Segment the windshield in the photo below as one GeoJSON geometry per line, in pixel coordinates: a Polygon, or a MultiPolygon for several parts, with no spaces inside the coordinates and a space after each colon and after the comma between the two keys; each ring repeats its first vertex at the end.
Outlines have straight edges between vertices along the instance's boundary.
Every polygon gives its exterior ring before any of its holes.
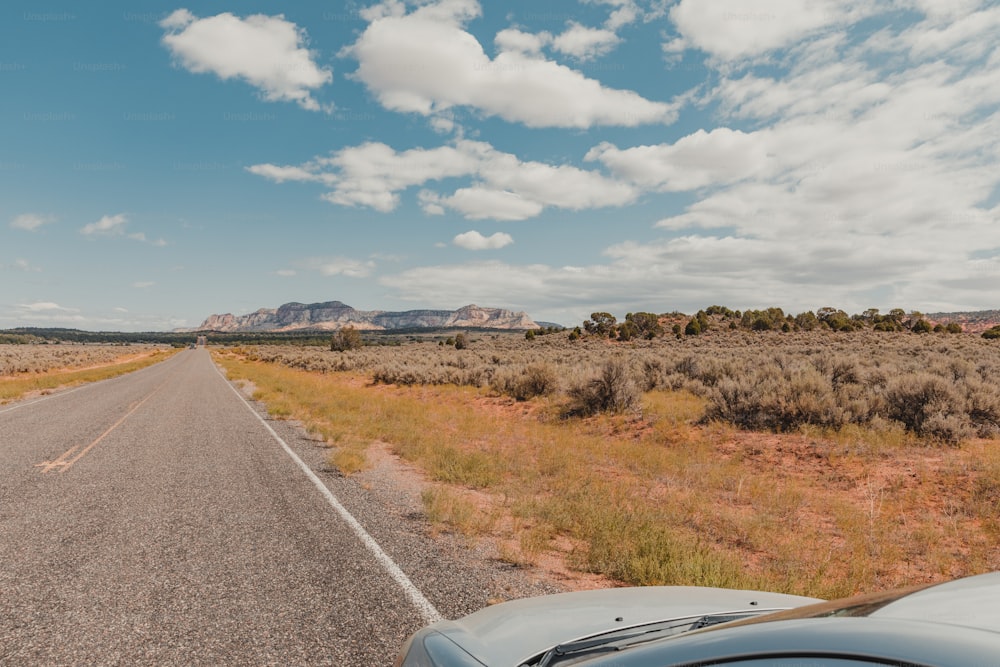
{"type": "Polygon", "coordinates": [[[592,657],[596,654],[614,652],[645,642],[682,634],[724,623],[748,619],[775,611],[765,610],[740,611],[706,615],[699,615],[620,629],[559,645],[524,663],[518,667],[564,667],[592,657]]]}

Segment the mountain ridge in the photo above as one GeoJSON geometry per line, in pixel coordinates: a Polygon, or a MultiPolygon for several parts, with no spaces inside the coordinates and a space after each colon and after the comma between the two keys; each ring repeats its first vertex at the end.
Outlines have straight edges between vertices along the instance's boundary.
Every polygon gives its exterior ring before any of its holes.
{"type": "Polygon", "coordinates": [[[336,331],[349,325],[359,330],[380,331],[420,328],[474,328],[516,330],[537,329],[541,327],[522,311],[516,312],[508,309],[480,307],[472,304],[453,310],[418,309],[406,311],[360,311],[338,300],[308,304],[289,302],[275,308],[262,308],[244,315],[235,315],[231,313],[213,314],[206,318],[199,327],[181,331],[206,331],[231,332],[318,330],[336,331]]]}

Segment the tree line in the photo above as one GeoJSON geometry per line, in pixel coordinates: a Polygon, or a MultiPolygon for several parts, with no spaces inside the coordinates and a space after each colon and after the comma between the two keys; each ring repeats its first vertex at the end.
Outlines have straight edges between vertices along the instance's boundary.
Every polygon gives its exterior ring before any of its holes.
{"type": "MultiPolygon", "coordinates": [[[[850,315],[841,309],[825,307],[793,315],[777,307],[763,309],[733,310],[725,306],[713,305],[699,311],[692,316],[677,312],[658,315],[648,312],[628,313],[622,322],[608,312],[595,312],[569,335],[573,340],[585,334],[623,341],[638,339],[652,339],[665,335],[669,331],[676,336],[696,336],[711,330],[772,331],[788,332],[826,330],[843,332],[863,330],[923,333],[937,332],[960,333],[964,330],[958,322],[932,324],[922,313],[895,308],[884,314],[878,308],[869,308],[861,313],[850,315]]],[[[984,337],[1000,337],[1000,325],[987,332],[984,337]]]]}

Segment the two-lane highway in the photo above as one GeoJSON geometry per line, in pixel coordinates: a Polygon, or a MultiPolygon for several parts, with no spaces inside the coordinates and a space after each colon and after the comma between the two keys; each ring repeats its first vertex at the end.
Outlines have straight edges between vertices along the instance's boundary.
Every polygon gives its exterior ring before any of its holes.
{"type": "Polygon", "coordinates": [[[436,609],[378,545],[346,512],[272,429],[219,374],[206,350],[185,351],[162,363],[130,375],[39,400],[0,407],[0,664],[269,664],[386,665],[406,635],[435,616],[436,609]]]}

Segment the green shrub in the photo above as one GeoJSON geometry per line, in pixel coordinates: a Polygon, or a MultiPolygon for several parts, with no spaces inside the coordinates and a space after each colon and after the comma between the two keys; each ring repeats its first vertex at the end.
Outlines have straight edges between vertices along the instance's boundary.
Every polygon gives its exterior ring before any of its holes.
{"type": "MultiPolygon", "coordinates": [[[[885,390],[885,398],[889,418],[900,422],[909,430],[919,435],[936,435],[957,434],[961,431],[956,420],[964,416],[964,400],[949,381],[938,375],[923,372],[898,377],[890,381],[885,390]]],[[[948,436],[945,440],[956,441],[948,436]]]]}
{"type": "Polygon", "coordinates": [[[534,364],[525,368],[519,373],[506,373],[495,375],[490,384],[491,388],[498,393],[510,396],[518,401],[524,401],[536,397],[554,393],[558,388],[559,382],[557,372],[548,364],[534,364]]]}
{"type": "Polygon", "coordinates": [[[718,382],[709,397],[710,403],[706,415],[706,420],[722,420],[746,429],[761,430],[789,431],[805,424],[838,427],[843,424],[843,411],[839,406],[829,381],[813,368],[805,367],[783,369],[775,362],[751,369],[735,377],[727,375],[718,382]]]}
{"type": "Polygon", "coordinates": [[[339,330],[332,338],[330,347],[331,351],[338,351],[342,352],[357,349],[362,347],[363,343],[360,332],[351,326],[346,326],[339,330]]]}
{"type": "Polygon", "coordinates": [[[568,391],[570,402],[567,412],[571,415],[587,416],[605,412],[618,414],[639,409],[642,394],[632,378],[629,366],[622,359],[612,359],[605,364],[598,375],[572,386],[568,391]]]}

